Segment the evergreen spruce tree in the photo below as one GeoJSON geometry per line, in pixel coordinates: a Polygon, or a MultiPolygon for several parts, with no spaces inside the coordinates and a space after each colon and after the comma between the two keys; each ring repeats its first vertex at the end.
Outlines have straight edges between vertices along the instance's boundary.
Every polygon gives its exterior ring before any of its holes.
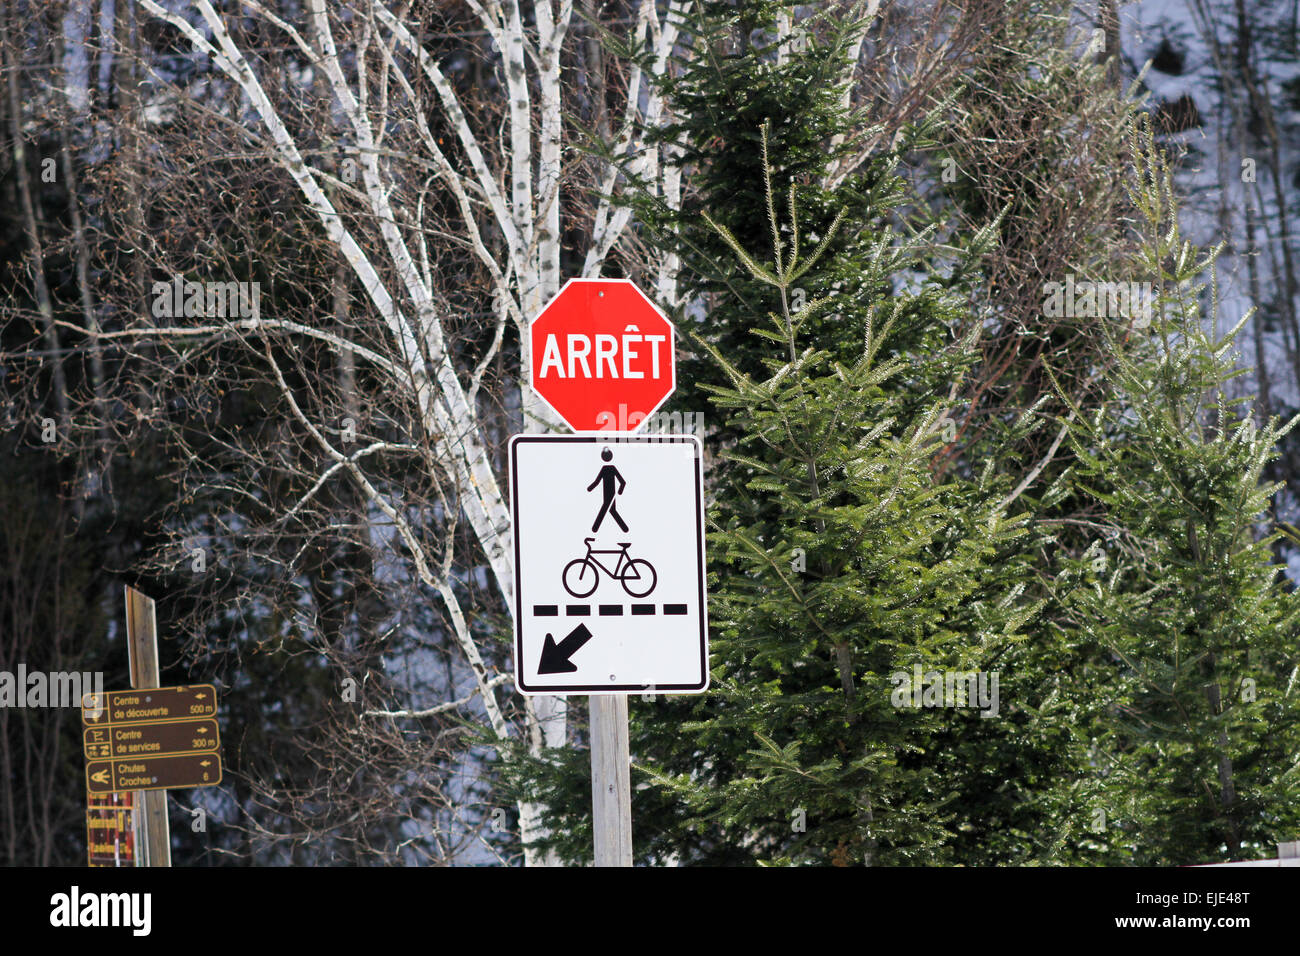
{"type": "Polygon", "coordinates": [[[1110,653],[1115,677],[1108,700],[1110,718],[1095,750],[1108,816],[1105,841],[1117,857],[1152,866],[1271,856],[1274,842],[1293,838],[1300,826],[1300,687],[1296,686],[1300,600],[1273,564],[1273,534],[1259,533],[1269,500],[1280,485],[1261,483],[1261,474],[1295,420],[1283,427],[1276,419],[1256,428],[1247,399],[1230,400],[1225,385],[1236,375],[1230,351],[1237,328],[1219,336],[1214,295],[1204,316],[1204,286],[1197,281],[1212,265],[1217,249],[1202,257],[1181,238],[1168,170],[1146,123],[1134,132],[1134,177],[1130,194],[1144,242],[1138,277],[1152,281],[1156,303],[1150,335],[1112,334],[1111,400],[1095,413],[1076,417],[1071,436],[1079,462],[1077,485],[1092,497],[1094,548],[1072,564],[1072,605],[1080,628],[1110,653]]]}
{"type": "MultiPolygon", "coordinates": [[[[881,241],[890,242],[894,228],[887,218],[905,202],[904,183],[894,170],[900,151],[929,136],[924,124],[858,164],[833,190],[827,183],[841,165],[860,159],[864,142],[877,130],[861,110],[845,106],[845,91],[853,76],[851,54],[860,35],[871,25],[859,3],[807,5],[781,0],[697,0],[685,10],[682,31],[694,51],[661,81],[660,92],[671,105],[671,122],[642,132],[649,141],[671,143],[686,174],[681,209],[673,210],[658,201],[649,183],[633,202],[639,224],[654,247],[680,256],[679,301],[704,307],[676,317],[680,327],[694,329],[743,373],[761,373],[765,347],[751,332],[753,317],[781,311],[778,291],[752,277],[705,218],[726,228],[745,249],[765,248],[769,225],[763,213],[765,175],[771,174],[777,195],[798,183],[803,232],[814,241],[826,235],[837,216],[845,223],[835,243],[826,249],[817,267],[787,291],[794,310],[819,297],[837,294],[835,308],[808,316],[808,333],[839,358],[850,361],[862,342],[868,304],[893,294],[892,278],[871,273],[882,285],[867,287],[869,274],[860,267],[881,241]],[[764,171],[760,139],[766,124],[772,168],[764,171]]],[[[685,335],[679,347],[679,388],[673,408],[705,413],[709,399],[706,386],[725,382],[721,368],[685,335]]],[[[901,313],[887,347],[891,352],[941,353],[947,341],[943,326],[901,313]]],[[[950,377],[951,368],[917,365],[912,374],[928,376],[932,388],[950,377]]],[[[933,311],[936,302],[917,297],[900,299],[904,310],[933,311]]]]}
{"type": "MultiPolygon", "coordinates": [[[[819,39],[778,63],[768,45],[734,39],[777,35],[776,12],[794,5],[704,3],[689,26],[714,52],[686,69],[669,90],[680,123],[672,132],[692,167],[692,199],[683,217],[666,216],[647,199],[640,216],[665,249],[683,256],[682,287],[708,310],[695,338],[700,359],[681,380],[691,404],[722,387],[724,420],[710,413],[709,447],[726,458],[707,478],[722,532],[710,551],[715,688],[704,696],[631,700],[634,783],[634,822],[637,858],[720,864],[762,861],[992,863],[1052,859],[1085,818],[1078,783],[1084,761],[1078,703],[1062,693],[1061,630],[1020,642],[1015,614],[1041,540],[997,525],[1010,479],[989,468],[937,484],[927,476],[936,441],[952,441],[947,405],[975,351],[953,342],[971,272],[925,234],[908,241],[891,221],[908,199],[888,153],[880,154],[833,190],[824,185],[839,149],[869,129],[866,118],[842,107],[850,40],[863,25],[850,19],[800,28],[819,39]],[[1002,705],[996,720],[965,709],[892,707],[891,675],[934,670],[999,671],[1002,705]],[[774,421],[784,421],[807,445],[769,444],[774,421]],[[789,263],[796,219],[805,249],[798,268],[789,263]],[[773,361],[786,369],[773,383],[773,361]]],[[[515,784],[551,807],[552,845],[571,860],[590,856],[588,755],[575,749],[537,763],[518,753],[510,763],[515,784]]],[[[984,252],[996,225],[964,239],[970,259],[984,252]]]]}
{"type": "MultiPolygon", "coordinates": [[[[715,845],[763,862],[861,864],[929,861],[948,838],[950,790],[943,759],[916,759],[955,717],[941,705],[976,706],[977,701],[936,700],[913,676],[956,671],[990,673],[992,662],[1019,638],[1034,609],[1021,607],[992,559],[1018,531],[992,510],[953,519],[962,488],[932,481],[928,461],[941,440],[942,401],[932,400],[926,413],[905,418],[907,356],[883,357],[899,315],[924,316],[924,296],[868,304],[864,338],[853,361],[842,362],[810,333],[811,319],[835,301],[815,299],[797,311],[788,306],[793,286],[815,270],[843,225],[837,219],[815,248],[805,252],[793,185],[779,215],[763,140],[770,260],[763,262],[720,225],[718,233],[754,281],[775,290],[781,311],[753,319],[754,330],[770,347],[760,375],[744,374],[716,347],[706,346],[730,384],[710,387],[739,440],[728,452],[713,518],[712,605],[715,687],[679,732],[677,746],[644,755],[643,770],[665,791],[683,801],[715,845]]],[[[902,240],[862,264],[864,288],[880,288],[927,248],[923,238],[902,240]]],[[[956,719],[983,720],[971,709],[956,719]]]]}
{"type": "MultiPolygon", "coordinates": [[[[845,52],[863,24],[848,17],[829,28],[814,21],[797,25],[800,36],[817,38],[812,46],[791,43],[784,65],[775,63],[768,48],[742,45],[733,56],[715,56],[686,70],[668,92],[682,121],[671,133],[692,163],[693,201],[664,237],[664,248],[678,253],[686,265],[681,285],[710,304],[706,318],[696,327],[736,368],[749,372],[762,368],[765,341],[750,331],[762,309],[780,311],[778,290],[752,276],[711,223],[722,225],[747,249],[770,248],[770,223],[755,214],[764,200],[748,184],[763,181],[762,154],[751,145],[764,120],[773,122],[767,157],[778,195],[798,182],[801,216],[811,219],[819,236],[835,213],[843,216],[842,229],[816,266],[800,277],[789,305],[798,308],[808,296],[840,293],[829,308],[807,319],[805,336],[847,363],[861,347],[870,310],[899,310],[880,354],[907,360],[904,370],[880,386],[897,405],[898,422],[914,422],[942,396],[951,397],[973,353],[951,349],[952,329],[969,320],[967,304],[980,281],[970,262],[990,254],[988,240],[1000,227],[959,235],[966,254],[956,261],[933,240],[912,246],[916,258],[890,274],[871,268],[878,251],[895,241],[892,222],[908,208],[908,197],[893,169],[898,154],[884,148],[833,191],[824,186],[836,161],[874,131],[870,117],[843,107],[842,84],[853,72],[845,52]],[[918,288],[915,297],[897,296],[894,288],[918,288]]],[[[988,661],[999,668],[1007,704],[997,720],[969,720],[952,711],[931,722],[915,748],[898,756],[903,767],[929,768],[932,788],[922,799],[943,804],[948,828],[943,851],[932,845],[927,860],[973,863],[1060,859],[1061,846],[1080,836],[1087,796],[1079,791],[1089,702],[1070,693],[1066,633],[1047,626],[1031,640],[1004,648],[988,661]]],[[[685,859],[703,843],[703,858],[723,862],[736,851],[675,800],[654,804],[650,790],[637,810],[638,840],[658,841],[685,859]]],[[[935,491],[950,516],[954,537],[973,534],[990,509],[1006,499],[1010,478],[989,473],[984,463],[935,491]]],[[[642,754],[677,754],[686,773],[695,757],[677,750],[679,722],[710,719],[708,705],[660,704],[634,721],[642,754]]],[[[1025,534],[1002,541],[985,582],[988,592],[1024,587],[1044,546],[1038,536],[1025,534]]],[[[749,35],[759,9],[760,35],[775,36],[774,13],[784,5],[716,4],[706,8],[714,18],[691,26],[703,36],[749,35]]],[[[780,529],[785,517],[774,496],[758,496],[720,473],[716,496],[746,500],[748,526],[780,529]]],[[[949,615],[953,630],[976,627],[985,602],[976,597],[949,615]]],[[[724,447],[740,433],[732,422],[712,421],[714,442],[724,447]]],[[[1022,415],[1008,422],[1009,441],[1025,440],[1034,420],[1022,415]]],[[[959,411],[949,406],[935,431],[950,445],[959,411]]],[[[927,141],[931,120],[899,138],[897,149],[927,141]]],[[[721,365],[696,363],[698,383],[718,383],[721,365]]],[[[731,757],[709,752],[710,763],[729,768],[731,757]]],[[[659,223],[651,207],[642,218],[659,223]]]]}

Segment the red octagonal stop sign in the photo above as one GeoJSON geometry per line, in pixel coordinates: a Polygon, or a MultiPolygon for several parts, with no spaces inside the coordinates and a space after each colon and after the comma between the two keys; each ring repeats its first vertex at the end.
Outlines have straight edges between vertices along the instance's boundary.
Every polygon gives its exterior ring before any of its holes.
{"type": "Polygon", "coordinates": [[[543,400],[576,431],[634,431],[663,404],[675,388],[674,327],[659,310],[629,279],[572,279],[530,324],[530,383],[543,400]]]}

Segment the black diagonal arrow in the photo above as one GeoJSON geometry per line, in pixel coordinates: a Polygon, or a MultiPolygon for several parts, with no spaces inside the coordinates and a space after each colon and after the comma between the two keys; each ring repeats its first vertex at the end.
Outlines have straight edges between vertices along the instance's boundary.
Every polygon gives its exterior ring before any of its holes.
{"type": "Polygon", "coordinates": [[[554,641],[552,634],[547,633],[541,655],[538,671],[539,675],[576,672],[578,667],[570,661],[571,656],[585,645],[593,636],[587,627],[580,623],[558,644],[554,641]]]}

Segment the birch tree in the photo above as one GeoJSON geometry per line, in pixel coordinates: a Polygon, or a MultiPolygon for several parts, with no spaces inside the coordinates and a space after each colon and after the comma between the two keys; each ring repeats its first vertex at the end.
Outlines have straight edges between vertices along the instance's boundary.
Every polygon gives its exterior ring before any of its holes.
{"type": "MultiPolygon", "coordinates": [[[[527,386],[528,323],[570,275],[597,276],[615,258],[631,214],[616,198],[626,175],[661,184],[663,202],[676,204],[681,180],[662,176],[660,148],[643,148],[640,130],[657,123],[665,106],[649,80],[667,68],[676,43],[675,4],[636,0],[598,15],[602,27],[619,32],[643,54],[626,63],[605,61],[575,95],[573,77],[590,49],[571,0],[471,0],[455,9],[422,3],[305,1],[300,7],[250,0],[219,11],[207,0],[184,5],[134,0],[143,24],[165,24],[200,64],[211,64],[207,93],[225,88],[224,121],[241,127],[245,145],[278,176],[289,178],[311,234],[304,239],[333,250],[365,313],[349,325],[273,314],[179,317],[167,324],[148,314],[118,329],[75,328],[92,339],[156,343],[178,355],[212,341],[236,342],[257,353],[291,420],[283,423],[320,462],[316,478],[280,518],[295,518],[331,482],[346,481],[357,491],[363,512],[392,530],[391,542],[422,585],[440,599],[464,665],[474,674],[473,701],[497,740],[524,734],[533,754],[565,742],[566,710],[563,698],[526,699],[521,722],[512,722],[502,696],[504,679],[489,659],[457,585],[468,575],[485,572],[501,611],[513,608],[510,516],[494,447],[511,415],[528,429],[553,430],[559,424],[527,386]],[[341,431],[306,408],[286,354],[294,342],[330,350],[340,362],[383,382],[389,396],[415,409],[409,440],[343,441],[341,431]],[[435,478],[448,510],[466,523],[472,548],[456,550],[448,537],[429,537],[375,463],[393,455],[415,455],[435,478]],[[490,314],[485,345],[463,348],[453,301],[465,301],[441,274],[443,262],[454,256],[481,280],[474,295],[490,314]],[[467,87],[457,66],[436,54],[427,38],[442,25],[476,31],[483,40],[482,86],[467,87]],[[586,106],[607,115],[616,162],[594,161],[568,126],[574,111],[586,106]],[[505,360],[509,385],[495,397],[484,388],[505,360]],[[325,128],[303,127],[308,115],[322,116],[325,128]],[[316,113],[302,103],[319,96],[316,113]]],[[[155,99],[196,97],[195,85],[171,83],[155,61],[147,79],[155,99]]],[[[520,836],[527,843],[545,830],[540,806],[520,804],[520,836]]],[[[642,277],[671,305],[674,289],[671,260],[642,277]]],[[[381,718],[399,720],[418,710],[384,710],[381,718]]]]}

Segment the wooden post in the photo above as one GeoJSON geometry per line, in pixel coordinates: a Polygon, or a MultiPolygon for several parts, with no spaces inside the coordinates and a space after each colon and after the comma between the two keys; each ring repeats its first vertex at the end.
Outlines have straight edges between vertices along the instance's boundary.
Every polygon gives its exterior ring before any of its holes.
{"type": "Polygon", "coordinates": [[[632,865],[631,809],[630,802],[630,754],[628,724],[628,700],[625,694],[589,696],[595,863],[597,867],[632,865]]]}
{"type": "MultiPolygon", "coordinates": [[[[152,689],[161,686],[157,644],[155,601],[127,585],[125,590],[128,648],[131,684],[133,689],[152,689]]],[[[136,791],[133,803],[141,815],[138,833],[139,846],[137,866],[170,867],[170,838],[166,790],[136,791]]]]}

